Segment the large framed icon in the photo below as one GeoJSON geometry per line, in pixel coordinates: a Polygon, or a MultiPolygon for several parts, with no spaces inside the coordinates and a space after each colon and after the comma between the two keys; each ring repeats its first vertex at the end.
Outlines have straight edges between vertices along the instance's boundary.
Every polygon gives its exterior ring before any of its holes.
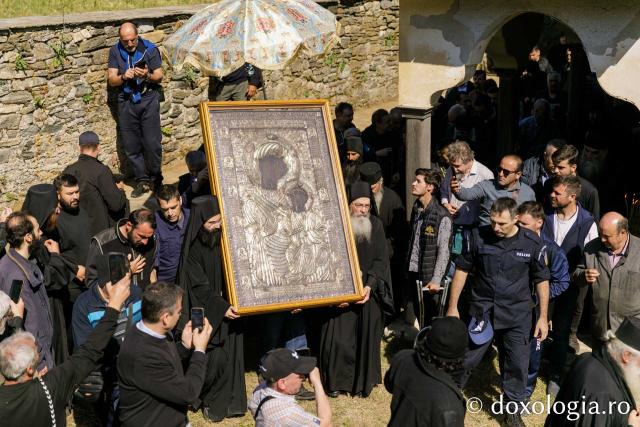
{"type": "Polygon", "coordinates": [[[362,281],[355,244],[350,226],[349,213],[328,102],[324,100],[303,100],[297,101],[223,102],[204,102],[199,106],[212,192],[218,196],[222,215],[222,254],[229,299],[241,315],[290,310],[352,302],[362,299],[362,281]]]}

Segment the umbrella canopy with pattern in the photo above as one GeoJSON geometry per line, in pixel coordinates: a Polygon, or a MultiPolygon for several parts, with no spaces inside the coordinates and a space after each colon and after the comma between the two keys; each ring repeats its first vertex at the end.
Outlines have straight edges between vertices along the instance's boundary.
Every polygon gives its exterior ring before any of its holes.
{"type": "Polygon", "coordinates": [[[247,62],[264,69],[280,69],[284,67],[302,51],[311,56],[323,54],[338,40],[338,24],[335,15],[312,0],[221,0],[197,13],[165,41],[163,49],[164,56],[171,65],[178,70],[185,64],[190,64],[206,75],[225,76],[247,62]]]}

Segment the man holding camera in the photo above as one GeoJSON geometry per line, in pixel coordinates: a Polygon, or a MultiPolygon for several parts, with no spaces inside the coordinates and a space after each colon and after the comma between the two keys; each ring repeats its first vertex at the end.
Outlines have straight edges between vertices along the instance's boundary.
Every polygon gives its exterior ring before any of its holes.
{"type": "Polygon", "coordinates": [[[182,332],[181,342],[176,343],[171,334],[180,319],[182,310],[183,290],[176,285],[164,282],[158,282],[145,287],[142,299],[142,320],[131,327],[119,353],[117,367],[120,385],[120,420],[123,427],[132,426],[184,426],[188,424],[187,413],[188,406],[198,399],[205,379],[206,363],[205,353],[213,328],[205,316],[202,327],[193,329],[191,320],[186,324],[182,332]],[[183,368],[183,360],[189,359],[186,372],[183,368]]]}
{"type": "Polygon", "coordinates": [[[162,184],[161,165],[162,152],[159,105],[161,95],[160,83],[163,77],[162,61],[157,47],[152,43],[139,37],[137,28],[133,23],[125,22],[119,29],[119,41],[109,50],[108,69],[108,85],[121,89],[118,98],[118,121],[123,148],[132,166],[137,185],[131,194],[131,198],[137,198],[152,190],[157,189],[162,184]]]}

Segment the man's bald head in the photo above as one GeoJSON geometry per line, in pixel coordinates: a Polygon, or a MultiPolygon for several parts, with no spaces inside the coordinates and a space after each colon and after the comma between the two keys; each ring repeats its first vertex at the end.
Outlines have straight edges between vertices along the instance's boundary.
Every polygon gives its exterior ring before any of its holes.
{"type": "Polygon", "coordinates": [[[607,212],[601,219],[599,223],[600,238],[602,242],[606,247],[615,252],[622,250],[627,242],[629,227],[627,218],[616,212],[607,212]]]}
{"type": "Polygon", "coordinates": [[[513,165],[515,170],[518,171],[522,171],[523,163],[523,161],[521,157],[515,154],[509,154],[504,156],[503,156],[502,160],[508,162],[512,165],[513,165]]]}
{"type": "Polygon", "coordinates": [[[617,232],[628,232],[628,220],[622,215],[617,212],[612,211],[605,214],[601,219],[599,224],[602,229],[610,229],[617,232]]]}
{"type": "Polygon", "coordinates": [[[120,27],[119,32],[120,42],[125,49],[131,53],[135,52],[138,42],[138,29],[133,23],[129,22],[124,22],[120,27]]]}
{"type": "Polygon", "coordinates": [[[124,34],[131,34],[131,33],[136,36],[138,35],[138,30],[135,24],[134,24],[130,22],[126,22],[121,25],[119,29],[119,34],[121,38],[124,34]]]}

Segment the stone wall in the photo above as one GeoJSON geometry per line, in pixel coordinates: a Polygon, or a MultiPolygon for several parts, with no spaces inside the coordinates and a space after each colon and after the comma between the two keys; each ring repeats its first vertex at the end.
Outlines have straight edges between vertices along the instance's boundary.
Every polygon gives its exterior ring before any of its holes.
{"type": "MultiPolygon", "coordinates": [[[[77,137],[84,130],[94,130],[101,137],[101,159],[115,170],[126,170],[124,159],[116,146],[117,137],[114,104],[114,92],[107,88],[106,72],[109,47],[117,42],[119,24],[125,20],[132,20],[138,24],[142,37],[159,44],[200,7],[133,10],[126,13],[103,12],[65,16],[62,23],[60,18],[24,18],[0,21],[0,205],[15,204],[32,184],[50,180],[77,157],[77,137]]],[[[316,58],[300,57],[285,70],[264,72],[268,99],[327,98],[333,104],[346,100],[360,107],[396,97],[398,89],[398,0],[353,2],[343,5],[338,2],[322,2],[339,17],[341,25],[341,44],[324,57],[316,58]]],[[[183,156],[188,151],[199,146],[202,140],[197,105],[207,97],[208,79],[192,73],[176,73],[165,69],[164,88],[165,100],[161,105],[164,164],[183,156]]]]}

